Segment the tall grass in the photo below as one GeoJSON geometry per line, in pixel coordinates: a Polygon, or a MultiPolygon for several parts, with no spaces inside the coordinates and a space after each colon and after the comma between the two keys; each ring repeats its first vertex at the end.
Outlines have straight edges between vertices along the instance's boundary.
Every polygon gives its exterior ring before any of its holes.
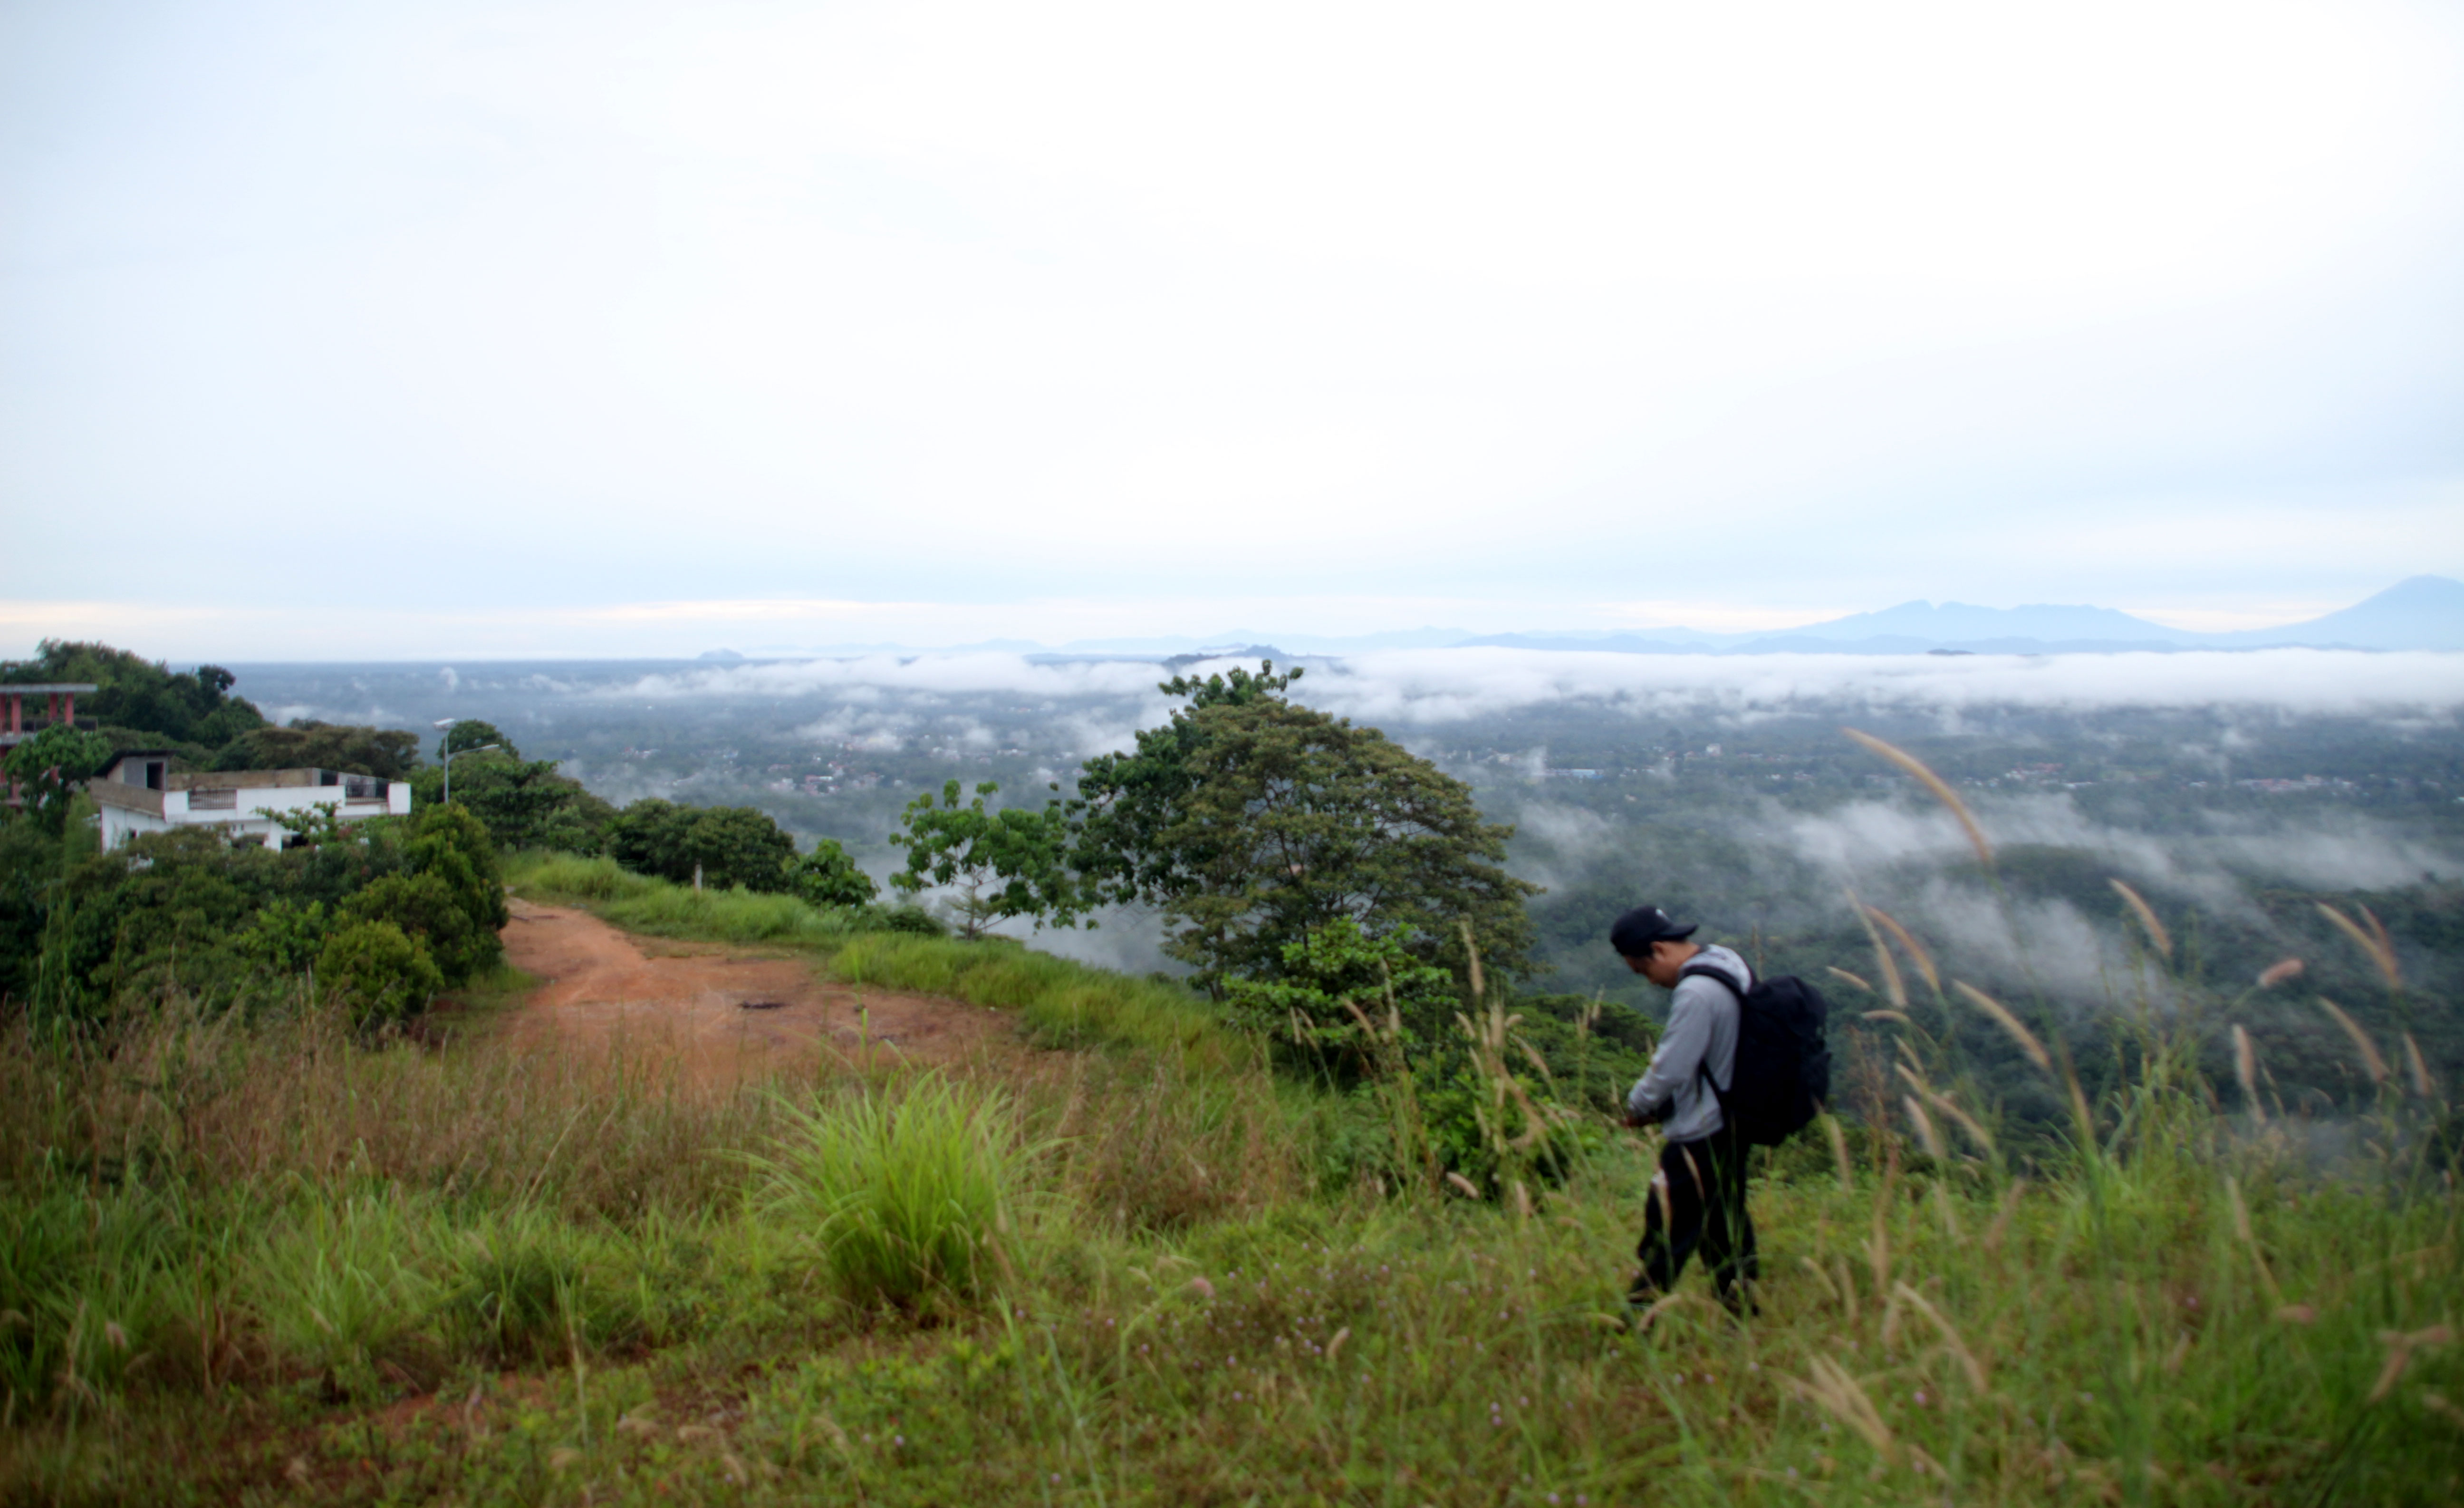
{"type": "Polygon", "coordinates": [[[860,1085],[786,1111],[778,1151],[751,1159],[769,1180],[759,1201],[765,1215],[809,1240],[840,1292],[861,1304],[887,1303],[912,1309],[938,1299],[972,1299],[1008,1263],[1000,1243],[1013,1232],[1033,1163],[1043,1149],[1022,1140],[1013,1098],[995,1086],[958,1086],[941,1076],[928,1075],[876,1085],[860,1085]]]}
{"type": "Polygon", "coordinates": [[[859,935],[816,951],[848,978],[1092,1024],[1042,1029],[1127,1050],[1037,1053],[963,1077],[851,1070],[778,1094],[700,1094],[648,1060],[515,1056],[501,1041],[372,1050],[310,1019],[230,1024],[167,1013],[91,1044],[0,1040],[0,1500],[729,1500],[1509,1503],[2444,1503],[2464,1497],[2464,1224],[2449,1144],[2454,1092],[2401,1043],[2344,1027],[2359,1095],[2335,1115],[2267,1098],[2266,1062],[2183,974],[2062,1040],[1959,987],[1957,957],[1925,953],[1912,917],[1875,928],[1878,961],[1901,953],[1935,1001],[1841,1024],[1867,1114],[1837,1142],[1808,1139],[1765,1161],[1751,1196],[1764,1249],[1757,1319],[1734,1321],[1690,1278],[1640,1336],[1620,1308],[1657,1143],[1619,1133],[1528,1201],[1410,1192],[1356,1175],[1386,1122],[1366,1101],[1271,1077],[1229,1039],[1183,1034],[1185,996],[1003,947],[859,935]],[[2026,1078],[1989,1084],[1947,1044],[1954,1009],[2013,1036],[2026,1078]],[[2068,1071],[2069,1052],[2106,1052],[2128,1072],[2093,1093],[2068,1071]],[[2057,1109],[2050,1136],[2005,1102],[2057,1109]]]}
{"type": "Polygon", "coordinates": [[[508,888],[530,898],[585,904],[617,926],[645,935],[739,943],[780,943],[825,946],[843,942],[855,931],[844,913],[815,907],[790,895],[755,893],[738,888],[700,890],[625,871],[608,858],[526,853],[507,860],[508,888]]]}
{"type": "Polygon", "coordinates": [[[873,932],[850,939],[829,956],[827,966],[836,977],[855,985],[875,985],[1018,1011],[1039,1040],[1057,1047],[1119,1044],[1221,1068],[1247,1057],[1245,1046],[1228,1033],[1207,1003],[1180,985],[1123,975],[1013,945],[873,932]]]}

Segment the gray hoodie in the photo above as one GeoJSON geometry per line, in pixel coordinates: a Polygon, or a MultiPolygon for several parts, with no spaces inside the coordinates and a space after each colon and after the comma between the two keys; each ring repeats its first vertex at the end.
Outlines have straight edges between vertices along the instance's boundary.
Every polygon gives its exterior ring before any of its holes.
{"type": "Polygon", "coordinates": [[[1672,1110],[1661,1129],[1674,1142],[1694,1142],[1721,1130],[1725,1122],[1714,1094],[1698,1078],[1698,1071],[1706,1064],[1721,1092],[1732,1088],[1740,1012],[1739,995],[1752,987],[1752,975],[1742,958],[1728,947],[1708,943],[1685,964],[1688,968],[1709,965],[1735,983],[1738,993],[1732,993],[1717,981],[1699,977],[1682,978],[1672,991],[1669,1018],[1646,1074],[1631,1088],[1626,1104],[1636,1119],[1647,1119],[1664,1103],[1672,1110]]]}

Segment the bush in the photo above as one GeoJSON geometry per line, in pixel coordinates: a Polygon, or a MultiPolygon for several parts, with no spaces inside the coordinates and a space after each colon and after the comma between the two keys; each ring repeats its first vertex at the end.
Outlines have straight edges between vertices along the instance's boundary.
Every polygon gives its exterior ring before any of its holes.
{"type": "Polygon", "coordinates": [[[859,1304],[890,1303],[911,1310],[935,1300],[970,1298],[987,1287],[1003,1260],[994,1253],[1039,1149],[1023,1144],[1017,1135],[1018,1113],[1005,1092],[975,1086],[960,1089],[938,1076],[927,1076],[788,1112],[789,1132],[775,1157],[755,1160],[770,1180],[762,1201],[768,1212],[804,1230],[840,1293],[859,1304]]]}
{"type": "Polygon", "coordinates": [[[317,975],[331,999],[350,1012],[354,1023],[366,1030],[401,1021],[420,1009],[444,987],[444,979],[424,944],[388,920],[362,920],[337,931],[327,942],[318,961],[317,975]]]}
{"type": "Polygon", "coordinates": [[[698,872],[703,887],[723,889],[738,886],[758,892],[783,892],[791,887],[791,870],[797,860],[793,839],[766,813],[750,807],[701,808],[652,798],[634,802],[616,814],[606,830],[606,851],[626,868],[689,885],[698,872]]]}
{"type": "Polygon", "coordinates": [[[443,876],[430,873],[413,876],[394,875],[381,877],[351,897],[341,911],[344,925],[361,921],[387,921],[423,945],[447,987],[465,984],[474,972],[501,956],[501,943],[495,933],[475,925],[443,876]]]}
{"type": "Polygon", "coordinates": [[[872,905],[866,908],[863,919],[867,929],[935,938],[948,937],[950,927],[924,907],[911,902],[892,906],[872,905]]]}
{"type": "Polygon", "coordinates": [[[626,870],[612,858],[605,856],[583,857],[570,854],[517,854],[509,869],[508,882],[531,897],[584,902],[603,902],[638,898],[668,888],[659,880],[626,870]]]}
{"type": "Polygon", "coordinates": [[[814,850],[794,862],[792,892],[815,906],[852,907],[869,904],[879,893],[876,884],[859,869],[838,841],[825,837],[817,840],[814,850]]]}
{"type": "Polygon", "coordinates": [[[1409,935],[1368,936],[1350,917],[1339,917],[1284,945],[1280,974],[1263,979],[1235,977],[1224,981],[1227,1011],[1234,1023],[1353,1076],[1360,1072],[1373,1045],[1360,1021],[1385,1025],[1391,1006],[1402,1029],[1406,1050],[1450,1032],[1462,1001],[1451,976],[1443,969],[1419,963],[1405,946],[1409,935]]]}

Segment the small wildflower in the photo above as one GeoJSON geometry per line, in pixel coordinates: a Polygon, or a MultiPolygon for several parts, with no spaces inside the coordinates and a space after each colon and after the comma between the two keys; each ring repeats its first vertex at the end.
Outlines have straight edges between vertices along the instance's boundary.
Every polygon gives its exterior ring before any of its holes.
{"type": "Polygon", "coordinates": [[[1927,1401],[1926,1394],[1922,1390],[1917,1390],[1914,1395],[1914,1401],[1920,1407],[1925,1407],[1927,1401]]]}

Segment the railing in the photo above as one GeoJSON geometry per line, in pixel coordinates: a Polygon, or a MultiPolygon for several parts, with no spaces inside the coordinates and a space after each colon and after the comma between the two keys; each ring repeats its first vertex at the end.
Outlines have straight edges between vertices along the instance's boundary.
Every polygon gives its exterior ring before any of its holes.
{"type": "Polygon", "coordinates": [[[234,788],[204,789],[192,788],[188,794],[188,809],[192,811],[205,810],[236,810],[238,791],[234,788]]]}

